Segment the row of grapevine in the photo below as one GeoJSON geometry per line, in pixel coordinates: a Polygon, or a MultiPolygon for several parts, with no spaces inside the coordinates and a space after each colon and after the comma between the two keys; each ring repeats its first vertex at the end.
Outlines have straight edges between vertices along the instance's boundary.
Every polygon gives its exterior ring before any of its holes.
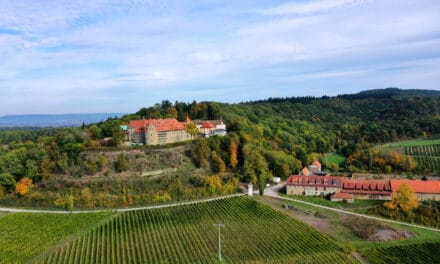
{"type": "Polygon", "coordinates": [[[109,215],[109,213],[66,214],[46,214],[24,213],[14,213],[0,218],[0,263],[20,263],[28,259],[33,256],[40,254],[45,251],[48,247],[85,228],[94,224],[109,215]]]}
{"type": "Polygon", "coordinates": [[[361,253],[366,259],[372,263],[382,264],[397,263],[407,264],[420,263],[428,264],[433,263],[439,263],[440,257],[440,241],[438,242],[431,242],[418,244],[414,244],[401,246],[395,246],[375,248],[366,250],[361,253]]]}
{"type": "Polygon", "coordinates": [[[419,167],[429,169],[433,171],[440,171],[440,157],[419,156],[418,156],[414,156],[416,157],[413,157],[419,167]]]}
{"type": "Polygon", "coordinates": [[[411,155],[416,162],[419,169],[423,171],[440,171],[440,145],[427,145],[423,146],[411,146],[405,147],[405,155],[411,155]]]}
{"type": "Polygon", "coordinates": [[[217,248],[218,243],[217,230],[212,224],[216,223],[225,223],[221,234],[223,258],[229,263],[356,263],[355,259],[328,238],[302,222],[295,220],[256,201],[245,197],[239,197],[176,207],[127,212],[77,238],[56,250],[42,255],[36,262],[53,263],[218,263],[217,248]]]}
{"type": "Polygon", "coordinates": [[[405,153],[406,155],[417,156],[433,156],[440,157],[440,145],[426,145],[424,146],[413,146],[405,147],[405,153]]]}

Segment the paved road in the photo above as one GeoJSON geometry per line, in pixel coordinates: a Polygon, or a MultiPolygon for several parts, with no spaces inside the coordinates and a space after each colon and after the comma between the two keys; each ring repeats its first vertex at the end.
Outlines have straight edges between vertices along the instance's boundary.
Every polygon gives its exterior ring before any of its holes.
{"type": "Polygon", "coordinates": [[[370,219],[397,224],[413,227],[429,230],[433,231],[440,232],[440,229],[432,228],[424,226],[417,225],[411,224],[404,222],[396,221],[378,217],[361,214],[348,211],[335,208],[329,207],[308,202],[291,198],[280,196],[278,193],[280,189],[284,187],[284,182],[279,184],[265,189],[264,195],[270,197],[276,198],[284,200],[291,201],[312,206],[329,210],[341,213],[365,218],[370,219]]]}
{"type": "Polygon", "coordinates": [[[223,199],[231,197],[241,196],[245,194],[239,193],[235,194],[205,199],[201,199],[192,201],[175,203],[167,204],[156,205],[141,207],[110,209],[86,210],[63,211],[49,210],[20,209],[18,208],[10,208],[0,207],[0,212],[4,212],[15,213],[19,212],[34,213],[48,213],[59,214],[82,213],[87,213],[106,212],[110,211],[115,212],[120,212],[133,211],[151,209],[171,207],[179,206],[184,205],[194,204],[206,202],[223,199]]]}

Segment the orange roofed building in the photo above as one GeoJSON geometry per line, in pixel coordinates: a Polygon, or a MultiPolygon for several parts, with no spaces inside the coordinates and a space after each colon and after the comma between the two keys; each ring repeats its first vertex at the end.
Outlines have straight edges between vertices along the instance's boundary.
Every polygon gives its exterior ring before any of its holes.
{"type": "Polygon", "coordinates": [[[291,175],[286,181],[286,194],[291,195],[307,195],[305,196],[325,195],[339,193],[333,200],[344,199],[351,197],[355,199],[368,200],[390,200],[393,192],[397,192],[401,184],[407,183],[416,195],[420,201],[427,200],[440,200],[440,181],[403,180],[372,180],[350,179],[344,177],[334,176],[319,176],[291,175]]]}
{"type": "Polygon", "coordinates": [[[417,196],[419,200],[440,200],[440,181],[432,181],[410,180],[391,180],[390,179],[392,192],[397,192],[401,184],[406,183],[409,185],[409,186],[417,196]]]}
{"type": "Polygon", "coordinates": [[[199,130],[199,135],[206,138],[217,135],[220,136],[225,136],[227,133],[226,126],[224,123],[222,118],[218,119],[220,120],[196,120],[192,121],[196,124],[196,126],[199,130]]]}
{"type": "Polygon", "coordinates": [[[185,128],[187,123],[185,122],[180,122],[174,118],[170,118],[168,119],[153,119],[131,120],[127,128],[126,135],[127,135],[126,139],[131,142],[139,144],[151,145],[166,144],[190,140],[194,138],[186,132],[185,128]]]}
{"type": "Polygon", "coordinates": [[[354,203],[354,196],[348,193],[338,192],[334,194],[330,197],[331,201],[340,202],[345,200],[346,201],[349,203],[354,203]]]}
{"type": "Polygon", "coordinates": [[[344,179],[341,190],[342,193],[348,193],[354,196],[354,198],[359,199],[365,200],[369,199],[378,200],[390,200],[391,198],[392,190],[390,185],[390,181],[386,180],[366,180],[348,179],[344,179]]]}
{"type": "Polygon", "coordinates": [[[184,122],[179,122],[176,118],[160,119],[153,119],[131,120],[128,125],[121,125],[120,128],[125,132],[126,136],[125,140],[134,144],[149,145],[159,145],[191,140],[195,139],[197,137],[191,135],[186,132],[186,126],[191,123],[195,124],[199,131],[199,136],[204,137],[208,137],[216,135],[223,136],[227,134],[226,127],[222,119],[218,120],[211,120],[203,121],[199,120],[193,121],[187,116],[184,122]]]}
{"type": "Polygon", "coordinates": [[[321,195],[325,195],[337,192],[339,192],[341,188],[343,178],[335,176],[312,176],[296,175],[292,175],[287,179],[286,184],[286,193],[289,195],[304,195],[308,196],[321,195]]]}

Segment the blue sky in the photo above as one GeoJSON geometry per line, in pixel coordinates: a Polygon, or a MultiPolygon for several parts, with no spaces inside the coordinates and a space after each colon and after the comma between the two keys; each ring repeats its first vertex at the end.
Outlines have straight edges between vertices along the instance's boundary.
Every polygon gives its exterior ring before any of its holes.
{"type": "Polygon", "coordinates": [[[231,1],[215,0],[169,1],[137,0],[118,1],[108,0],[76,1],[0,0],[0,91],[3,99],[0,105],[0,114],[114,112],[133,112],[144,106],[150,106],[164,99],[173,101],[212,100],[226,102],[238,102],[277,96],[334,95],[376,88],[393,87],[440,90],[440,1],[366,0],[271,1],[249,0],[231,1]]]}

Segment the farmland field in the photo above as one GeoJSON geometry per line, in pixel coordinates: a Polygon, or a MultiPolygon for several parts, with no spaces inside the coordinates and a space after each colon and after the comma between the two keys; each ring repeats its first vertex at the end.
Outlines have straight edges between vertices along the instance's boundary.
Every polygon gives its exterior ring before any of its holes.
{"type": "Polygon", "coordinates": [[[426,145],[424,146],[413,146],[405,147],[405,153],[406,155],[417,156],[429,156],[440,157],[440,145],[426,145]]]}
{"type": "Polygon", "coordinates": [[[0,263],[20,263],[35,255],[38,255],[52,245],[64,239],[70,235],[95,223],[109,215],[109,213],[64,214],[46,214],[24,213],[15,213],[4,216],[0,218],[0,263]]]}
{"type": "Polygon", "coordinates": [[[440,145],[423,145],[421,146],[409,146],[405,147],[405,154],[412,156],[417,163],[417,166],[421,168],[428,169],[432,171],[440,171],[440,145]]]}
{"type": "Polygon", "coordinates": [[[333,153],[329,154],[327,154],[325,155],[325,159],[327,164],[333,163],[338,164],[338,165],[343,163],[346,159],[346,157],[342,156],[344,155],[333,153]]]}
{"type": "Polygon", "coordinates": [[[400,246],[382,247],[370,249],[363,251],[362,254],[366,259],[372,263],[382,264],[395,263],[409,264],[418,263],[422,263],[426,264],[433,263],[437,263],[440,259],[440,242],[431,242],[429,243],[425,243],[400,246]]]}
{"type": "Polygon", "coordinates": [[[331,240],[307,225],[275,210],[252,199],[239,197],[176,207],[126,212],[108,222],[85,233],[77,238],[50,250],[34,260],[38,262],[51,263],[218,263],[218,231],[212,224],[219,223],[226,224],[221,233],[223,258],[228,263],[357,263],[354,258],[331,240]]]}
{"type": "Polygon", "coordinates": [[[382,144],[375,147],[376,148],[381,152],[385,153],[392,150],[395,151],[399,152],[401,154],[405,154],[405,148],[408,147],[424,146],[429,145],[440,145],[440,139],[413,139],[415,140],[410,140],[395,142],[382,144]]]}

